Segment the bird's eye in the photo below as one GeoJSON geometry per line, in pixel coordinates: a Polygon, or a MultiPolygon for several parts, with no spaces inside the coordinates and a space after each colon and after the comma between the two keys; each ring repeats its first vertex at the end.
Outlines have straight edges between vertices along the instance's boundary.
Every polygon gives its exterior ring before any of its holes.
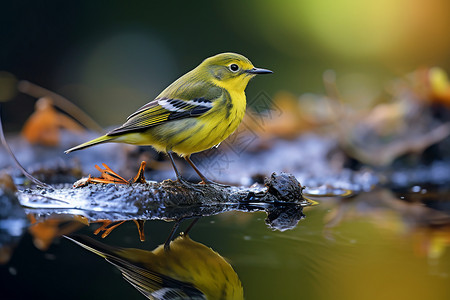
{"type": "Polygon", "coordinates": [[[239,71],[239,66],[236,64],[231,64],[229,67],[230,71],[235,72],[239,71]]]}

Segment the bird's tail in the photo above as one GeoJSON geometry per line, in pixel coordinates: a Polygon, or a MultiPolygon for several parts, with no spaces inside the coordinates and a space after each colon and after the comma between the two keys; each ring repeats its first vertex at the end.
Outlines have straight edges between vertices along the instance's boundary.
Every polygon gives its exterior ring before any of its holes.
{"type": "Polygon", "coordinates": [[[65,151],[66,154],[71,152],[83,149],[94,145],[102,143],[109,142],[117,138],[118,137],[104,135],[104,136],[99,137],[90,141],[84,143],[69,149],[65,151]]]}
{"type": "Polygon", "coordinates": [[[117,249],[114,247],[98,242],[95,240],[91,238],[81,235],[72,235],[70,236],[63,236],[66,238],[74,242],[84,248],[104,258],[106,258],[117,255],[116,253],[117,249]]]}

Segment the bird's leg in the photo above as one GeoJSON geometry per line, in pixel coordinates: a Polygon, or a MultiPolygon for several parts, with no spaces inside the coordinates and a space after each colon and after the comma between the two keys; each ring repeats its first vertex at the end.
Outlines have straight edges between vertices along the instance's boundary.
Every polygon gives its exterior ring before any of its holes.
{"type": "Polygon", "coordinates": [[[172,153],[171,151],[167,151],[167,154],[170,159],[171,163],[176,174],[177,180],[181,182],[185,181],[184,180],[181,176],[179,172],[177,167],[176,166],[173,158],[172,153]]]}
{"type": "Polygon", "coordinates": [[[174,225],[167,239],[164,244],[164,249],[165,251],[169,251],[170,249],[170,244],[172,240],[172,239],[180,225],[183,219],[178,219],[180,220],[176,220],[174,225]]]}
{"type": "MultiPolygon", "coordinates": [[[[181,222],[186,218],[183,218],[176,220],[174,225],[167,239],[164,244],[164,249],[165,251],[169,251],[170,249],[170,244],[176,232],[181,224],[181,222]]],[[[183,231],[182,235],[187,236],[189,232],[192,228],[197,222],[200,218],[201,217],[194,217],[194,219],[184,232],[183,231]]]]}
{"type": "Polygon", "coordinates": [[[184,158],[190,165],[199,176],[202,180],[201,184],[202,183],[204,184],[211,183],[213,182],[207,178],[203,175],[200,171],[191,160],[189,155],[187,156],[184,157],[184,158]]]}
{"type": "Polygon", "coordinates": [[[185,236],[187,236],[189,232],[192,228],[198,221],[201,218],[199,217],[195,217],[194,219],[184,232],[182,234],[185,236]]]}
{"type": "Polygon", "coordinates": [[[169,156],[171,162],[177,177],[177,181],[179,182],[186,187],[190,189],[192,189],[203,194],[205,193],[202,190],[198,189],[193,186],[195,184],[192,184],[184,179],[183,179],[178,170],[175,164],[171,151],[167,151],[167,155],[169,156]]]}
{"type": "Polygon", "coordinates": [[[211,184],[223,187],[230,187],[227,185],[220,184],[210,180],[204,176],[191,160],[189,155],[184,157],[185,159],[195,171],[199,176],[202,180],[201,184],[211,184]]]}
{"type": "Polygon", "coordinates": [[[180,173],[177,168],[172,155],[172,151],[167,151],[167,155],[169,156],[170,160],[176,174],[177,180],[181,183],[190,188],[192,188],[191,184],[183,178],[182,177],[180,173]]]}

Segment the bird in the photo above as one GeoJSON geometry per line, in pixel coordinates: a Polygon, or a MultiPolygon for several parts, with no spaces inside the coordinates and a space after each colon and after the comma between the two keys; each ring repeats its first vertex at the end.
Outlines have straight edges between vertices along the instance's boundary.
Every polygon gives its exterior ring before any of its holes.
{"type": "Polygon", "coordinates": [[[190,299],[239,300],[244,299],[242,284],[237,274],[232,267],[221,255],[205,245],[194,241],[186,234],[182,234],[170,243],[169,251],[162,244],[152,251],[130,248],[124,248],[107,245],[83,235],[73,235],[65,237],[86,249],[102,257],[119,269],[125,279],[145,296],[150,299],[190,299]]]}
{"type": "Polygon", "coordinates": [[[202,184],[214,183],[203,175],[191,160],[191,155],[217,146],[237,129],[244,116],[246,108],[246,100],[245,89],[252,78],[259,74],[269,74],[274,72],[267,69],[255,67],[245,56],[229,52],[215,55],[204,60],[194,69],[180,77],[166,88],[153,100],[144,105],[128,117],[123,125],[110,131],[102,136],[79,145],[65,151],[65,154],[106,142],[124,143],[138,145],[149,145],[159,152],[167,153],[176,174],[178,181],[184,181],[174,162],[173,153],[185,159],[199,176],[202,184]]]}

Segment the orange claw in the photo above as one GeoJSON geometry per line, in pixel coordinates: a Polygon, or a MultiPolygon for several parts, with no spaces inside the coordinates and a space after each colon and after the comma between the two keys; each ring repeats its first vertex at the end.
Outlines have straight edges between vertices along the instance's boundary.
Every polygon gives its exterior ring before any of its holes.
{"type": "Polygon", "coordinates": [[[106,164],[102,163],[103,169],[97,165],[94,167],[101,173],[100,177],[91,177],[91,175],[87,178],[83,178],[74,183],[75,188],[86,186],[89,184],[103,183],[107,184],[111,183],[120,184],[145,183],[147,183],[145,179],[144,174],[146,163],[145,161],[142,161],[138,172],[136,176],[128,181],[109,168],[106,164]]]}
{"type": "Polygon", "coordinates": [[[101,227],[97,228],[93,233],[96,235],[102,231],[106,230],[106,227],[112,223],[112,221],[107,220],[103,220],[101,221],[95,221],[94,223],[100,222],[103,223],[101,227]]]}
{"type": "Polygon", "coordinates": [[[146,181],[144,175],[144,174],[146,163],[145,161],[142,161],[139,169],[137,174],[130,183],[146,183],[146,181]]]}
{"type": "Polygon", "coordinates": [[[145,241],[144,226],[145,220],[135,220],[134,218],[133,222],[134,221],[138,229],[139,233],[140,241],[143,242],[145,241]]]}
{"type": "MultiPolygon", "coordinates": [[[[98,221],[93,222],[96,223],[102,223],[102,225],[93,232],[96,236],[97,235],[102,232],[101,237],[104,238],[108,236],[112,231],[122,224],[128,220],[115,221],[107,220],[100,220],[98,221]]],[[[144,226],[145,220],[137,220],[133,219],[138,229],[139,233],[139,237],[142,242],[145,241],[144,226]]]]}
{"type": "Polygon", "coordinates": [[[102,226],[95,230],[94,233],[96,235],[103,231],[102,235],[100,236],[103,238],[107,237],[113,230],[125,222],[125,220],[121,221],[116,221],[104,220],[98,222],[103,222],[102,226]],[[111,225],[113,223],[117,223],[113,225],[111,225]],[[110,224],[111,226],[109,226],[110,224]]]}
{"type": "Polygon", "coordinates": [[[102,163],[103,169],[96,165],[95,166],[96,169],[101,172],[101,176],[98,178],[93,178],[90,180],[98,180],[98,182],[103,183],[113,183],[126,184],[130,183],[115,172],[109,168],[106,164],[102,163]]]}

